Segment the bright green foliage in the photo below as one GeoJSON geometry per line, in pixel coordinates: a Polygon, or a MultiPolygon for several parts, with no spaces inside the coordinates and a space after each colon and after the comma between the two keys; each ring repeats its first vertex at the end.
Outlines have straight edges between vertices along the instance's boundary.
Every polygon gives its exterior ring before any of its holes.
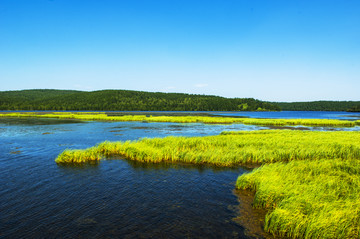
{"type": "MultiPolygon", "coordinates": [[[[236,135],[229,135],[229,132],[224,132],[223,135],[202,137],[170,137],[162,138],[144,139],[136,141],[116,142],[104,142],[92,149],[101,156],[121,155],[133,160],[148,162],[182,162],[202,164],[212,164],[222,166],[231,166],[250,163],[266,163],[284,161],[311,159],[315,160],[320,159],[342,158],[345,159],[360,159],[360,136],[359,132],[348,132],[340,131],[330,132],[308,131],[273,130],[264,130],[260,131],[241,131],[236,135]]],[[[84,156],[89,149],[85,149],[85,153],[83,150],[63,152],[64,156],[59,155],[56,162],[77,162],[77,159],[72,160],[68,159],[69,155],[75,157],[80,156],[82,162],[84,156]]]]}
{"type": "Polygon", "coordinates": [[[82,163],[88,163],[100,161],[101,157],[96,148],[92,147],[85,150],[66,150],[61,153],[54,162],[59,163],[69,164],[76,163],[74,164],[82,163]]]}
{"type": "Polygon", "coordinates": [[[331,126],[348,127],[352,127],[356,124],[352,121],[341,120],[319,119],[264,119],[250,118],[246,118],[244,119],[243,119],[242,123],[252,125],[273,125],[280,126],[293,125],[314,126],[331,126]]]}
{"type": "Polygon", "coordinates": [[[254,202],[255,207],[270,209],[265,220],[265,230],[277,236],[282,236],[294,238],[360,238],[360,161],[351,159],[347,160],[339,159],[311,161],[313,160],[294,161],[289,163],[276,163],[263,166],[248,174],[242,175],[238,178],[236,185],[237,189],[247,189],[256,190],[254,202]]]}
{"type": "Polygon", "coordinates": [[[355,126],[355,121],[320,119],[268,119],[246,118],[217,117],[203,116],[156,116],[136,115],[114,116],[109,116],[105,113],[87,112],[74,113],[68,112],[55,112],[43,114],[38,114],[34,112],[28,113],[16,113],[0,114],[0,117],[28,117],[51,118],[71,119],[88,120],[118,121],[136,121],[159,122],[189,123],[197,123],[220,124],[229,124],[238,123],[252,125],[267,125],[284,126],[288,125],[292,126],[296,125],[311,126],[324,126],[347,127],[351,127],[355,126]]]}

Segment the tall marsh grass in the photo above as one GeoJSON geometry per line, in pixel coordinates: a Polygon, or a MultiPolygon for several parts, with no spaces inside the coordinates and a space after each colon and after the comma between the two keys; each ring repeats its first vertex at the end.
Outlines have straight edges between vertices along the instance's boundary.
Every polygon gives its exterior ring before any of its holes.
{"type": "Polygon", "coordinates": [[[324,159],[315,161],[310,160],[296,161],[288,163],[278,163],[265,165],[248,174],[242,175],[237,179],[236,188],[256,190],[254,202],[254,207],[270,209],[265,219],[265,231],[272,233],[277,237],[302,238],[360,238],[360,161],[352,159],[324,159]]]}
{"type": "Polygon", "coordinates": [[[98,162],[102,157],[98,152],[97,148],[93,147],[87,149],[83,150],[69,150],[69,149],[64,151],[59,155],[55,161],[56,163],[69,164],[91,163],[93,163],[98,162]]]}
{"type": "Polygon", "coordinates": [[[269,125],[282,126],[294,125],[313,126],[353,127],[360,122],[341,120],[319,119],[268,119],[246,118],[217,117],[203,116],[156,116],[136,115],[114,116],[109,116],[105,113],[87,112],[78,112],[74,113],[66,112],[56,112],[41,114],[34,112],[29,112],[25,113],[14,113],[0,114],[0,117],[28,117],[51,118],[69,119],[90,120],[113,121],[136,121],[159,122],[191,123],[223,124],[229,124],[238,123],[252,125],[261,125],[265,126],[269,125]]]}
{"type": "Polygon", "coordinates": [[[92,148],[83,150],[65,150],[56,160],[57,163],[78,162],[77,157],[81,158],[80,162],[83,162],[88,156],[89,160],[98,160],[104,156],[120,155],[130,159],[145,162],[180,162],[202,164],[211,164],[221,166],[233,166],[242,164],[265,163],[309,159],[313,160],[338,158],[347,159],[360,159],[360,136],[359,132],[350,132],[340,131],[330,132],[308,131],[274,130],[264,130],[260,131],[243,131],[235,132],[225,132],[221,135],[202,137],[174,137],[143,139],[137,141],[115,142],[110,142],[106,141],[92,148]],[[72,161],[68,157],[75,157],[72,161]],[[93,157],[96,153],[99,157],[93,157]]]}

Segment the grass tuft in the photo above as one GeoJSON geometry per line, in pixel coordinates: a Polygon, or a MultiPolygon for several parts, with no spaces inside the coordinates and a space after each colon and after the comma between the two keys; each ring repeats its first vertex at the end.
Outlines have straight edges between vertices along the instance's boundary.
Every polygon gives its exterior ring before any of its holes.
{"type": "Polygon", "coordinates": [[[67,149],[60,154],[55,160],[56,163],[67,164],[73,164],[90,163],[99,161],[102,158],[101,155],[96,147],[92,147],[84,150],[75,150],[67,149]]]}
{"type": "Polygon", "coordinates": [[[296,238],[360,238],[360,160],[326,159],[314,161],[310,160],[296,161],[285,163],[277,163],[263,166],[248,174],[240,175],[235,186],[239,189],[250,189],[256,191],[254,202],[254,207],[270,209],[265,219],[265,230],[277,236],[296,238]]]}

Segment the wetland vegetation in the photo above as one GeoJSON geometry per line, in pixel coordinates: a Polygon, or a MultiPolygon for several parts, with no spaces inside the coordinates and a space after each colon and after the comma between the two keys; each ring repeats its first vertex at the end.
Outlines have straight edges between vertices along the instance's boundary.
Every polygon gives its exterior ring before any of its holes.
{"type": "Polygon", "coordinates": [[[67,119],[90,120],[113,121],[135,121],[158,122],[188,123],[197,123],[220,124],[231,124],[236,123],[252,125],[291,126],[295,125],[312,126],[324,126],[347,127],[353,127],[356,125],[360,125],[360,120],[355,121],[331,119],[270,119],[250,118],[230,117],[208,116],[163,116],[141,115],[131,115],[113,116],[100,112],[50,112],[46,113],[28,112],[22,113],[6,113],[0,114],[0,117],[26,117],[49,118],[67,119]]]}
{"type": "Polygon", "coordinates": [[[122,155],[129,159],[144,162],[177,162],[203,164],[211,164],[219,166],[233,166],[243,164],[256,164],[280,162],[286,162],[296,160],[311,160],[341,158],[342,159],[360,159],[360,136],[359,132],[349,132],[341,131],[331,132],[309,131],[274,130],[263,130],[259,131],[246,131],[224,132],[220,135],[216,136],[194,137],[182,137],[146,138],[134,141],[118,142],[110,142],[106,141],[88,149],[80,150],[65,150],[56,160],[57,163],[67,163],[90,162],[99,160],[103,157],[118,155],[122,155]]]}
{"type": "Polygon", "coordinates": [[[265,217],[265,230],[277,236],[293,238],[360,238],[360,166],[359,159],[354,159],[346,157],[342,158],[335,158],[333,159],[307,160],[294,161],[287,163],[277,163],[265,165],[248,174],[240,175],[235,186],[239,189],[248,189],[256,191],[255,198],[253,204],[256,208],[265,208],[269,210],[268,214],[265,217]]]}

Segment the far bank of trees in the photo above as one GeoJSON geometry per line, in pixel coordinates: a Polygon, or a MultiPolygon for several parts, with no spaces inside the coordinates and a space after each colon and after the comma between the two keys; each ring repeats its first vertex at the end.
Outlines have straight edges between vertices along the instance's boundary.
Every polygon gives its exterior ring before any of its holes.
{"type": "Polygon", "coordinates": [[[280,106],[281,110],[288,111],[348,111],[351,109],[359,109],[360,105],[360,101],[315,101],[311,102],[293,102],[289,103],[283,102],[271,102],[275,105],[280,106]]]}
{"type": "Polygon", "coordinates": [[[196,95],[177,93],[156,93],[136,91],[120,90],[106,90],[89,92],[60,90],[25,90],[21,91],[10,91],[0,92],[0,110],[83,110],[106,111],[233,111],[280,110],[280,108],[270,103],[250,98],[226,98],[217,96],[203,95],[196,95]]]}
{"type": "Polygon", "coordinates": [[[360,104],[347,110],[349,112],[360,112],[360,104]]]}

